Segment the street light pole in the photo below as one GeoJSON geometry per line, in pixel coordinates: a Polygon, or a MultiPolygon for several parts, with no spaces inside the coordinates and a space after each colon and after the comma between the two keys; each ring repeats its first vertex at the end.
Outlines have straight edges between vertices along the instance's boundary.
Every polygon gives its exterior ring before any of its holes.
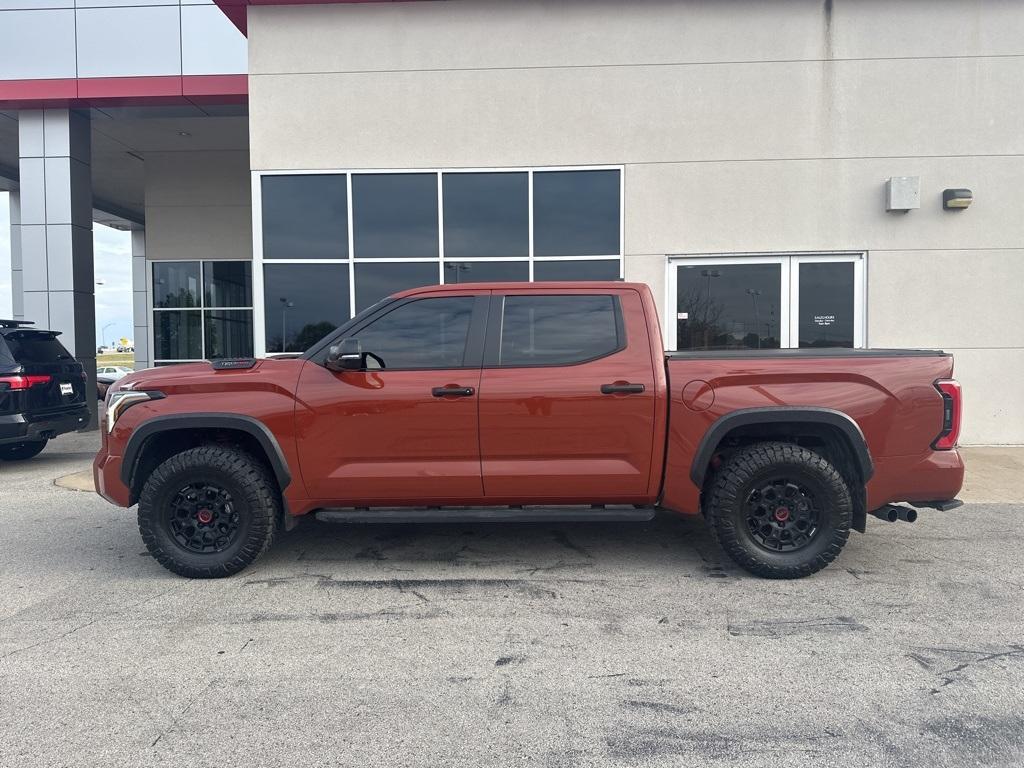
{"type": "Polygon", "coordinates": [[[280,300],[282,304],[282,352],[287,352],[286,333],[286,314],[288,309],[294,307],[294,302],[289,301],[287,298],[283,297],[280,300]]]}
{"type": "Polygon", "coordinates": [[[754,328],[757,339],[757,348],[761,349],[761,338],[759,328],[759,320],[757,302],[757,298],[762,292],[761,290],[748,288],[746,291],[752,298],[754,315],[754,328]]]}

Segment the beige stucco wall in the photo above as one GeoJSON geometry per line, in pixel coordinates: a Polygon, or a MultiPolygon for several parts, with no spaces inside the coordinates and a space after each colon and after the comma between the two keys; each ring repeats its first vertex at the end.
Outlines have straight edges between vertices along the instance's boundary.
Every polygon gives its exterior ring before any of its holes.
{"type": "Polygon", "coordinates": [[[702,0],[451,0],[432,2],[249,8],[251,165],[253,169],[429,168],[613,164],[624,165],[626,277],[647,281],[663,299],[667,254],[857,250],[867,252],[868,343],[873,346],[927,346],[953,349],[968,398],[965,443],[1024,443],[1024,313],[1018,300],[1024,280],[1024,72],[1024,4],[991,0],[733,0],[725,3],[702,0]],[[923,207],[907,214],[885,213],[882,194],[886,177],[920,175],[923,207]],[[943,212],[940,197],[944,187],[971,187],[977,202],[965,212],[943,212]]]}
{"type": "Polygon", "coordinates": [[[146,257],[151,260],[182,259],[248,259],[252,257],[251,188],[248,151],[219,150],[191,152],[149,152],[145,158],[146,257]]]}

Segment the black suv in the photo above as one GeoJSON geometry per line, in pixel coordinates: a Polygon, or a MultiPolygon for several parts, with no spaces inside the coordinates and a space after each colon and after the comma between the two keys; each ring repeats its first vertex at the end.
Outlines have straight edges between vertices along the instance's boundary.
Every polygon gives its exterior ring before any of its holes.
{"type": "Polygon", "coordinates": [[[52,437],[84,427],[89,421],[86,393],[86,378],[83,368],[57,339],[58,332],[29,328],[30,322],[0,319],[0,460],[20,460],[32,458],[41,452],[52,437]]]}

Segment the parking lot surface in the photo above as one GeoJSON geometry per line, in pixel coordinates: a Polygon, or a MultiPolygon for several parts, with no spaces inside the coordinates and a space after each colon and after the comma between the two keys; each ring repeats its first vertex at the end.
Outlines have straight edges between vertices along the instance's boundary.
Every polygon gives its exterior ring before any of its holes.
{"type": "Polygon", "coordinates": [[[281,538],[269,554],[237,578],[191,582],[168,573],[147,556],[131,511],[115,508],[94,495],[53,486],[53,478],[85,468],[98,436],[64,436],[32,462],[0,464],[0,766],[300,765],[377,766],[662,766],[1024,765],[1024,505],[975,503],[950,513],[924,512],[916,525],[870,522],[867,535],[854,534],[838,562],[801,582],[772,582],[751,577],[725,559],[700,521],[661,516],[649,524],[334,526],[309,521],[281,538]]]}

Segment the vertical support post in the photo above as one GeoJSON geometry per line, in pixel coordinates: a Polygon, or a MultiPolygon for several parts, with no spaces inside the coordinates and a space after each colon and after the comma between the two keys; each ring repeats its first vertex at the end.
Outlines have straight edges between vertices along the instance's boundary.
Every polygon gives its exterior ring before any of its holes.
{"type": "Polygon", "coordinates": [[[9,196],[10,254],[11,268],[12,306],[12,318],[18,320],[24,320],[23,276],[21,238],[20,195],[18,191],[10,191],[9,196]]]}
{"type": "Polygon", "coordinates": [[[34,321],[38,327],[60,331],[62,342],[83,366],[87,375],[86,395],[92,417],[88,428],[96,428],[96,350],[91,171],[91,134],[89,118],[86,114],[66,109],[45,109],[19,111],[20,230],[25,320],[34,321]]]}
{"type": "Polygon", "coordinates": [[[131,242],[133,293],[134,339],[134,365],[137,370],[150,367],[152,359],[149,348],[149,329],[150,321],[147,296],[147,271],[144,229],[131,230],[131,242]]]}

